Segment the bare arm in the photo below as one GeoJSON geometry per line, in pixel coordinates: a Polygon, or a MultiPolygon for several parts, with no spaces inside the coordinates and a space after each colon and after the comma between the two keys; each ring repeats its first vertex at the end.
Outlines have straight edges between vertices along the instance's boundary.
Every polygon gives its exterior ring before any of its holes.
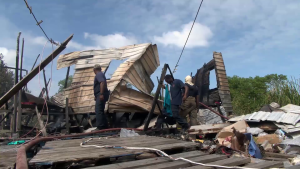
{"type": "Polygon", "coordinates": [[[187,97],[188,95],[188,91],[189,89],[187,85],[185,85],[185,90],[184,97],[188,98],[187,97]]]}
{"type": "Polygon", "coordinates": [[[103,96],[104,90],[104,82],[101,82],[100,85],[100,92],[103,96]]]}

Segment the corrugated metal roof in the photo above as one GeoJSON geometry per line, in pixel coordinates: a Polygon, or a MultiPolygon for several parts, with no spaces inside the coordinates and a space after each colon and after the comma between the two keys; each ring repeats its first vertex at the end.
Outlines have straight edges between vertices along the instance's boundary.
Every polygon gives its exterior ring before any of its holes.
{"type": "Polygon", "coordinates": [[[282,116],[286,113],[282,111],[274,111],[268,116],[267,121],[276,121],[282,116]]]}
{"type": "Polygon", "coordinates": [[[289,124],[296,125],[300,119],[300,114],[292,113],[288,113],[276,111],[269,113],[271,112],[267,112],[259,111],[260,112],[255,112],[251,114],[244,115],[232,118],[228,121],[233,121],[231,122],[243,120],[250,121],[271,121],[279,123],[285,123],[289,124]]]}
{"type": "Polygon", "coordinates": [[[280,109],[284,110],[286,112],[295,113],[300,114],[300,106],[291,104],[289,104],[287,105],[280,108],[280,109]]]}

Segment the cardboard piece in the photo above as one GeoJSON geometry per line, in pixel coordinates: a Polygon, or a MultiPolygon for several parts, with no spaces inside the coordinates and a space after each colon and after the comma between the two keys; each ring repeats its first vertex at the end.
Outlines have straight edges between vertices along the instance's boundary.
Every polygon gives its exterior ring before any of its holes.
{"type": "Polygon", "coordinates": [[[230,139],[227,138],[230,138],[235,135],[234,134],[232,128],[233,127],[238,131],[241,133],[246,133],[248,125],[246,122],[247,121],[242,120],[244,121],[239,121],[231,125],[224,128],[218,133],[216,137],[220,144],[223,144],[225,146],[229,146],[231,145],[230,141],[226,141],[230,139]]]}
{"type": "Polygon", "coordinates": [[[274,134],[267,134],[269,135],[260,136],[256,138],[256,142],[257,144],[261,144],[266,140],[268,140],[269,144],[277,144],[281,143],[282,140],[280,139],[278,135],[274,134]]]}

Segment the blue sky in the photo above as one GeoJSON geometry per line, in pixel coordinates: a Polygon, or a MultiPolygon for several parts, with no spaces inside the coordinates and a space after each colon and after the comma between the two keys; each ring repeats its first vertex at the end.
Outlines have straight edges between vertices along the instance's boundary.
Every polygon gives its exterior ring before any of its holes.
{"type": "MultiPolygon", "coordinates": [[[[300,45],[300,1],[293,0],[266,0],[262,1],[250,0],[204,0],[204,1],[191,36],[174,77],[184,80],[185,76],[195,72],[206,62],[211,61],[213,51],[222,52],[228,76],[238,75],[242,77],[257,76],[262,76],[273,73],[283,74],[293,77],[299,78],[299,74],[296,69],[299,65],[300,58],[298,52],[300,45]]],[[[42,26],[50,38],[62,43],[69,35],[74,34],[73,39],[61,54],[88,49],[100,49],[142,43],[152,43],[158,45],[161,65],[152,76],[153,82],[157,84],[156,76],[160,75],[163,64],[168,63],[172,69],[174,68],[201,0],[191,0],[187,1],[179,0],[93,0],[85,1],[81,0],[65,1],[39,1],[27,0],[38,20],[43,20],[42,26]]],[[[9,66],[15,66],[15,56],[16,40],[18,32],[22,32],[21,38],[25,38],[24,69],[31,69],[37,55],[43,53],[44,58],[51,53],[52,48],[49,42],[43,51],[46,39],[30,14],[23,0],[15,0],[13,1],[0,1],[0,38],[0,52],[4,54],[4,59],[9,66]]],[[[57,82],[65,77],[67,68],[56,70],[57,57],[53,62],[52,71],[50,63],[46,69],[46,75],[49,79],[52,73],[52,80],[50,94],[55,94],[58,89],[57,82]]],[[[40,81],[37,75],[28,85],[33,94],[38,94],[43,85],[43,77],[40,73],[40,81]]],[[[107,73],[112,73],[120,62],[114,62],[107,73]]],[[[215,77],[211,77],[211,88],[216,86],[215,77]]],[[[75,71],[72,67],[71,75],[75,71]]]]}

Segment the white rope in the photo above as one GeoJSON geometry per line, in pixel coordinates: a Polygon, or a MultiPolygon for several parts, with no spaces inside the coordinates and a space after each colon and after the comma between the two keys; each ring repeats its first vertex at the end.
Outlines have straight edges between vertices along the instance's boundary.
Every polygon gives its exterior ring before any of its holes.
{"type": "Polygon", "coordinates": [[[105,145],[101,146],[95,145],[83,145],[85,144],[94,138],[90,138],[82,143],[80,143],[80,146],[84,148],[90,147],[103,148],[113,148],[120,149],[137,150],[148,150],[157,152],[162,155],[169,158],[170,159],[175,161],[180,160],[182,160],[190,163],[207,167],[216,167],[230,169],[252,169],[254,168],[240,167],[236,166],[232,167],[228,166],[215,165],[211,164],[207,164],[195,162],[181,157],[177,158],[174,158],[170,156],[164,152],[158,149],[153,148],[141,147],[133,147],[119,146],[105,145]]]}

